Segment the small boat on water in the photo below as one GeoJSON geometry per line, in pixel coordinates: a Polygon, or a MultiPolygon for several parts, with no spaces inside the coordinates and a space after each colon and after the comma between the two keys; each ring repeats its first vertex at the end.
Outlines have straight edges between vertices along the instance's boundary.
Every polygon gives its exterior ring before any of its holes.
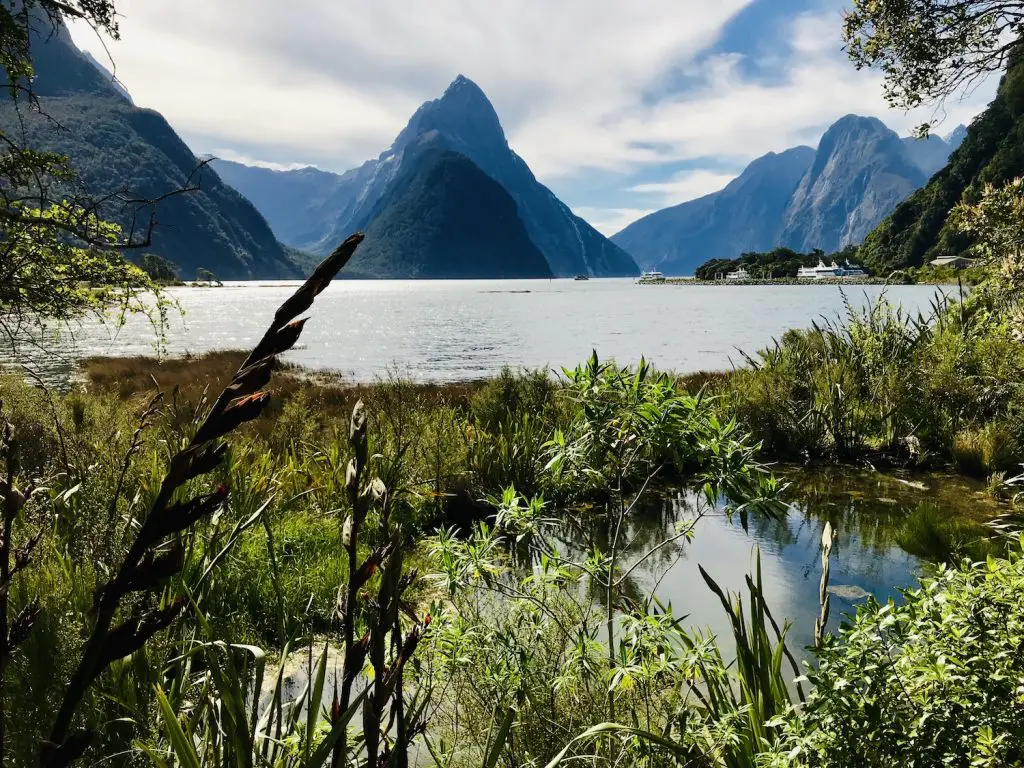
{"type": "Polygon", "coordinates": [[[583,274],[579,274],[573,278],[577,281],[587,281],[590,279],[588,275],[583,274]]]}
{"type": "Polygon", "coordinates": [[[657,270],[649,270],[642,273],[641,277],[641,281],[650,282],[659,282],[665,280],[664,274],[657,270]]]}

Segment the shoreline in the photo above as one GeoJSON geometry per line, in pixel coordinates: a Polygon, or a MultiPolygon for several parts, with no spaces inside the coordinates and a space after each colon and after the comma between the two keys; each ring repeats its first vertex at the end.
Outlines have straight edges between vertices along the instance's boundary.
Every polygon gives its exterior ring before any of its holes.
{"type": "Polygon", "coordinates": [[[700,280],[695,278],[679,277],[672,277],[654,280],[641,278],[637,281],[638,285],[678,285],[705,287],[712,286],[727,286],[732,287],[755,286],[839,286],[878,285],[887,286],[926,285],[938,287],[945,286],[956,286],[957,282],[947,282],[933,281],[906,283],[898,282],[883,278],[841,278],[813,280],[802,280],[797,278],[753,279],[740,281],[718,280],[700,280]]]}
{"type": "MultiPolygon", "coordinates": [[[[540,375],[547,379],[554,390],[564,386],[566,381],[552,369],[508,368],[510,380],[505,373],[456,381],[416,381],[400,375],[380,377],[371,381],[352,380],[339,371],[310,369],[300,364],[279,361],[274,383],[268,390],[277,397],[272,412],[297,395],[314,400],[330,418],[345,419],[356,401],[387,390],[402,391],[422,403],[466,409],[477,395],[505,381],[523,382],[540,375]]],[[[124,357],[92,357],[80,360],[73,375],[85,394],[113,394],[123,401],[146,399],[159,389],[198,396],[205,390],[222,387],[246,355],[236,349],[193,356],[170,357],[162,359],[146,356],[124,357]]],[[[982,475],[958,467],[947,458],[934,457],[917,463],[912,456],[892,449],[865,450],[846,457],[810,457],[764,447],[760,458],[767,463],[822,469],[830,467],[887,472],[931,473],[940,472],[981,481],[982,475]]],[[[737,377],[752,372],[748,367],[684,373],[664,371],[678,391],[694,395],[700,392],[723,403],[728,414],[732,414],[735,403],[728,403],[730,390],[737,385],[737,377]]]]}

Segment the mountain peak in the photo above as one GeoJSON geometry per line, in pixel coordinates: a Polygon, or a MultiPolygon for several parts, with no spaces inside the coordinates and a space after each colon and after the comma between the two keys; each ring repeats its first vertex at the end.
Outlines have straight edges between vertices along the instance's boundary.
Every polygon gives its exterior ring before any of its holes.
{"type": "Polygon", "coordinates": [[[831,158],[837,154],[845,155],[851,151],[861,151],[869,147],[888,147],[885,152],[894,155],[902,153],[902,143],[898,135],[877,118],[848,114],[833,123],[822,136],[817,148],[817,156],[811,170],[812,175],[816,176],[824,171],[831,158]]]}
{"type": "Polygon", "coordinates": [[[456,77],[449,85],[445,93],[453,92],[464,88],[475,89],[483,97],[483,92],[476,83],[460,72],[456,77]]]}
{"type": "Polygon", "coordinates": [[[780,165],[791,164],[802,167],[801,173],[809,167],[813,159],[815,151],[812,147],[801,145],[778,152],[771,151],[751,161],[738,178],[747,175],[753,175],[760,172],[764,169],[777,169],[780,165]]]}
{"type": "Polygon", "coordinates": [[[440,98],[426,102],[419,108],[395,141],[391,151],[398,152],[411,144],[420,136],[435,131],[447,140],[454,149],[463,144],[507,148],[505,136],[495,109],[481,88],[464,75],[460,74],[451,83],[440,98]]]}
{"type": "Polygon", "coordinates": [[[945,141],[953,151],[963,142],[967,135],[967,128],[964,124],[960,124],[945,137],[945,141]]]}
{"type": "Polygon", "coordinates": [[[490,121],[501,130],[497,114],[492,104],[482,89],[473,81],[464,75],[460,73],[447,88],[441,98],[427,104],[436,104],[438,109],[442,109],[446,111],[454,111],[464,116],[470,116],[478,118],[485,118],[490,121]]]}
{"type": "Polygon", "coordinates": [[[787,209],[779,243],[802,252],[817,248],[830,252],[860,241],[883,217],[927,179],[925,172],[912,156],[910,150],[932,150],[933,146],[925,142],[910,149],[900,137],[877,118],[847,115],[834,123],[822,137],[813,162],[794,193],[787,209]]]}
{"type": "Polygon", "coordinates": [[[826,131],[822,140],[827,137],[854,132],[869,132],[887,134],[893,133],[879,118],[858,115],[850,113],[835,121],[826,131]]]}

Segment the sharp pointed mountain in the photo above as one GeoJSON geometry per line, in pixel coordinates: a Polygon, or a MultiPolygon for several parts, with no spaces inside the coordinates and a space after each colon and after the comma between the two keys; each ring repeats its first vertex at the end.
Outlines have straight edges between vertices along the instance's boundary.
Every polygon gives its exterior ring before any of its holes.
{"type": "Polygon", "coordinates": [[[406,151],[415,155],[378,204],[378,210],[366,229],[366,240],[346,269],[354,276],[382,278],[539,278],[552,276],[548,263],[527,233],[514,200],[505,189],[465,156],[448,149],[435,137],[428,136],[417,139],[406,151]]]}
{"type": "Polygon", "coordinates": [[[967,135],[968,130],[966,125],[960,124],[943,138],[950,148],[950,152],[951,152],[958,148],[963,142],[967,135]]]}
{"type": "MultiPolygon", "coordinates": [[[[382,213],[381,201],[390,199],[395,186],[406,174],[416,172],[410,165],[421,160],[421,154],[409,151],[426,140],[466,158],[509,193],[529,237],[544,256],[554,275],[569,276],[582,273],[601,276],[636,275],[639,269],[631,257],[581,219],[537,180],[525,162],[510,148],[494,108],[480,87],[462,75],[455,79],[440,98],[421,105],[387,151],[359,167],[337,176],[337,184],[312,201],[297,219],[275,225],[279,236],[291,245],[318,253],[326,253],[340,234],[371,226],[374,218],[382,213]]],[[[247,179],[235,176],[240,191],[253,197],[247,179]]]]}
{"type": "Polygon", "coordinates": [[[669,274],[692,274],[699,265],[712,258],[732,258],[743,252],[770,249],[776,245],[780,224],[794,191],[814,159],[815,151],[809,147],[797,147],[778,154],[770,153],[753,161],[739,176],[718,192],[653,213],[637,221],[613,237],[613,241],[630,253],[645,267],[656,267],[669,274]]]}
{"type": "MultiPolygon", "coordinates": [[[[48,118],[22,111],[23,125],[9,100],[0,103],[0,128],[25,136],[29,148],[59,152],[68,156],[84,190],[97,199],[119,194],[136,199],[154,199],[197,181],[201,190],[168,198],[157,204],[151,251],[175,263],[183,277],[192,278],[199,268],[209,269],[220,278],[294,277],[300,274],[262,216],[243,196],[222,182],[213,170],[205,167],[196,175],[201,163],[158,112],[136,108],[110,75],[76,47],[62,23],[53,31],[48,22],[39,21],[31,43],[35,76],[32,85],[48,118]]],[[[105,216],[137,230],[149,226],[150,209],[109,203],[100,210],[105,216]]],[[[140,253],[134,251],[128,254],[133,259],[140,253]]]]}
{"type": "Polygon", "coordinates": [[[787,209],[779,242],[795,250],[807,252],[817,247],[831,253],[851,244],[858,244],[892,209],[926,181],[927,176],[910,157],[901,138],[876,118],[848,115],[832,125],[821,139],[812,164],[797,188],[787,209]]]}

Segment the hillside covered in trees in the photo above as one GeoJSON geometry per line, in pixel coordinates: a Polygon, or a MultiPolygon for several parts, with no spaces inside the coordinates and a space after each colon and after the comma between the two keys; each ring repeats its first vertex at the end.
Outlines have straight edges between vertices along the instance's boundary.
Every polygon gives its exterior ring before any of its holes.
{"type": "Polygon", "coordinates": [[[172,262],[182,278],[193,278],[199,269],[208,269],[221,278],[299,277],[300,273],[259,212],[241,194],[222,182],[215,170],[203,165],[158,111],[136,108],[117,85],[76,47],[65,26],[40,18],[33,26],[32,62],[34,70],[33,89],[42,113],[4,97],[0,102],[0,129],[29,149],[66,155],[75,171],[74,183],[57,179],[55,192],[80,195],[99,205],[99,214],[117,223],[138,242],[152,239],[148,248],[128,250],[136,261],[148,250],[172,262]],[[152,224],[151,239],[146,237],[152,224]]]}
{"type": "Polygon", "coordinates": [[[949,213],[960,201],[977,202],[985,184],[1001,185],[1024,174],[1024,57],[1017,53],[1003,76],[996,97],[990,105],[968,128],[963,142],[951,156],[947,165],[932,177],[928,183],[896,208],[865,240],[858,255],[864,263],[879,274],[902,268],[920,266],[937,257],[964,254],[971,244],[970,237],[957,231],[948,218],[949,213]]]}
{"type": "Polygon", "coordinates": [[[516,209],[516,203],[506,190],[463,155],[444,149],[438,141],[416,150],[416,159],[379,204],[380,213],[373,218],[366,231],[366,241],[346,271],[349,275],[379,278],[545,278],[553,276],[547,262],[531,240],[516,209]]]}

